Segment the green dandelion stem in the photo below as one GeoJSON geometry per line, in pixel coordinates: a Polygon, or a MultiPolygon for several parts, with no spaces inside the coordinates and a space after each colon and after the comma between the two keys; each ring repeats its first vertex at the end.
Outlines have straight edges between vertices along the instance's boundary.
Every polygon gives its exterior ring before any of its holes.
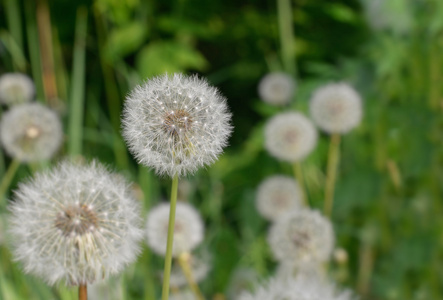
{"type": "Polygon", "coordinates": [[[309,206],[309,204],[307,200],[304,184],[304,180],[303,176],[302,167],[300,162],[294,162],[293,165],[294,176],[298,183],[300,190],[301,201],[304,205],[309,206]]]}
{"type": "Polygon", "coordinates": [[[16,159],[14,159],[10,164],[0,184],[0,195],[4,200],[6,192],[10,185],[20,165],[20,161],[16,159]]]}
{"type": "Polygon", "coordinates": [[[162,296],[162,300],[168,300],[169,295],[170,273],[171,272],[172,256],[173,238],[175,222],[175,215],[177,198],[178,182],[178,175],[176,174],[173,178],[171,192],[171,196],[169,218],[168,229],[167,244],[165,260],[164,274],[163,283],[162,296]]]}
{"type": "Polygon", "coordinates": [[[203,300],[205,299],[198,286],[194,279],[189,261],[190,259],[190,254],[188,253],[183,253],[179,256],[178,261],[180,266],[182,270],[186,280],[191,290],[195,296],[197,300],[203,300]]]}
{"type": "Polygon", "coordinates": [[[339,162],[339,156],[340,140],[341,138],[339,133],[335,133],[331,135],[330,147],[329,148],[328,158],[327,173],[325,190],[324,213],[325,215],[330,217],[332,213],[334,193],[337,170],[339,162]]]}

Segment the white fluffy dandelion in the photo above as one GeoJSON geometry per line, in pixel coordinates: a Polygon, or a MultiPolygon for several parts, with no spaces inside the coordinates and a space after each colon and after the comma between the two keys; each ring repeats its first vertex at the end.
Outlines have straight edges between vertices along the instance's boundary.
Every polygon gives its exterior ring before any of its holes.
{"type": "Polygon", "coordinates": [[[329,260],[334,246],[334,233],[330,221],[323,217],[318,211],[306,210],[293,211],[285,215],[271,226],[268,235],[268,242],[274,256],[279,262],[299,264],[301,265],[314,262],[322,263],[329,260]]]}
{"type": "Polygon", "coordinates": [[[285,73],[279,72],[274,72],[266,75],[262,78],[259,84],[258,89],[259,95],[262,100],[270,104],[277,105],[282,105],[287,104],[291,100],[294,95],[295,89],[296,87],[294,79],[289,75],[285,73]]]}
{"type": "Polygon", "coordinates": [[[315,277],[298,276],[295,278],[285,278],[279,277],[271,278],[268,283],[261,286],[253,293],[245,293],[240,296],[238,300],[318,300],[350,300],[355,299],[352,292],[348,290],[339,290],[334,283],[315,277]]]}
{"type": "Polygon", "coordinates": [[[275,157],[284,161],[295,162],[303,159],[314,149],[317,143],[317,132],[314,126],[310,120],[300,113],[296,112],[287,112],[276,115],[267,122],[265,129],[265,146],[269,153],[275,157]]]}
{"type": "Polygon", "coordinates": [[[171,177],[184,175],[194,172],[200,167],[213,163],[226,145],[231,131],[230,118],[225,98],[221,96],[217,89],[208,85],[206,81],[195,76],[188,77],[180,74],[175,74],[171,76],[166,75],[154,78],[135,88],[126,99],[123,117],[123,134],[132,152],[139,162],[155,169],[157,173],[167,175],[171,177]]]}
{"type": "Polygon", "coordinates": [[[347,83],[332,83],[321,87],[314,92],[310,101],[310,109],[311,115],[315,123],[324,131],[330,133],[346,133],[360,124],[362,117],[362,102],[358,93],[347,83]]]}
{"type": "MultiPolygon", "coordinates": [[[[194,207],[189,204],[181,202],[178,202],[176,208],[176,213],[174,230],[172,256],[176,257],[182,253],[191,251],[202,242],[204,233],[204,225],[200,215],[194,207]]],[[[161,203],[148,212],[146,231],[147,235],[147,243],[153,251],[160,255],[165,255],[166,251],[169,216],[170,203],[161,203]]]]}
{"type": "Polygon", "coordinates": [[[7,73],[0,76],[0,102],[7,105],[12,105],[19,104],[31,101],[35,94],[35,87],[33,82],[27,75],[20,73],[7,73]]]}
{"type": "Polygon", "coordinates": [[[65,161],[51,171],[39,173],[29,182],[20,184],[10,208],[11,212],[9,229],[12,240],[15,259],[23,263],[25,272],[40,276],[51,285],[63,280],[70,285],[86,285],[105,278],[120,271],[129,263],[134,261],[139,251],[138,243],[144,234],[140,226],[139,205],[130,195],[128,184],[119,176],[114,176],[106,168],[95,162],[84,166],[78,166],[65,161]]]}
{"type": "Polygon", "coordinates": [[[16,106],[13,107],[3,115],[0,124],[0,139],[8,155],[24,162],[29,162],[38,161],[51,158],[59,148],[63,139],[63,135],[61,122],[57,114],[48,108],[38,103],[30,103],[16,106]]]}
{"type": "Polygon", "coordinates": [[[256,201],[256,205],[257,209],[262,216],[271,221],[274,221],[280,218],[281,216],[289,211],[295,210],[301,207],[301,198],[302,196],[297,182],[291,177],[279,175],[275,175],[264,180],[259,186],[257,190],[256,201]]]}

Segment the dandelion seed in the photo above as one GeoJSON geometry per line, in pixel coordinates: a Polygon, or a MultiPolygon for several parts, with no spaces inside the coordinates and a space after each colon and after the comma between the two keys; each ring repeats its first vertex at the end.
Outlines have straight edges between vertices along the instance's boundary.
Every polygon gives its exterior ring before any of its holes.
{"type": "MultiPolygon", "coordinates": [[[[181,202],[177,202],[174,231],[172,255],[174,258],[185,252],[189,252],[199,245],[203,241],[204,225],[199,213],[191,205],[181,202]]],[[[153,251],[160,255],[165,255],[166,251],[169,216],[169,211],[170,207],[169,203],[161,203],[150,210],[148,214],[146,231],[147,235],[147,243],[153,251]]]]}
{"type": "Polygon", "coordinates": [[[261,286],[253,293],[244,293],[240,295],[239,300],[351,300],[355,298],[350,290],[341,290],[336,287],[336,285],[328,281],[316,277],[298,276],[295,278],[288,278],[276,277],[272,278],[265,284],[261,286]]]}
{"type": "Polygon", "coordinates": [[[55,113],[41,104],[35,103],[16,105],[4,114],[0,123],[0,139],[8,155],[17,159],[23,162],[30,162],[39,161],[51,158],[59,148],[62,142],[63,136],[61,121],[55,113]]]}
{"type": "Polygon", "coordinates": [[[105,278],[122,270],[124,266],[135,260],[139,250],[138,243],[144,233],[140,228],[139,205],[130,195],[128,184],[107,171],[104,167],[95,162],[85,166],[79,166],[64,162],[49,172],[39,173],[29,182],[20,184],[10,208],[11,212],[9,232],[12,238],[15,259],[23,263],[25,271],[41,277],[51,285],[63,280],[70,285],[86,285],[105,278]]]}
{"type": "Polygon", "coordinates": [[[262,216],[271,221],[275,221],[281,217],[281,216],[289,211],[295,210],[301,207],[301,198],[300,189],[297,182],[293,178],[280,175],[276,175],[268,178],[263,181],[257,189],[256,204],[257,209],[262,216]]]}
{"type": "Polygon", "coordinates": [[[286,112],[275,116],[266,124],[265,131],[265,146],[271,155],[284,161],[293,162],[299,161],[306,157],[315,147],[317,143],[317,131],[310,120],[300,113],[294,112],[286,112]]]}
{"type": "Polygon", "coordinates": [[[32,100],[35,94],[35,87],[33,82],[27,75],[20,73],[7,73],[0,76],[0,103],[10,106],[11,105],[21,104],[32,100]]]}
{"type": "Polygon", "coordinates": [[[217,89],[208,85],[206,81],[195,76],[187,77],[180,74],[175,74],[171,77],[166,75],[154,78],[135,88],[126,99],[123,120],[123,134],[131,150],[139,162],[155,169],[157,173],[172,177],[176,175],[181,176],[194,172],[200,167],[213,163],[226,145],[232,128],[230,124],[231,115],[228,111],[225,98],[221,96],[217,89]]]}
{"type": "Polygon", "coordinates": [[[311,115],[315,123],[324,131],[330,133],[346,133],[360,124],[362,117],[362,105],[360,96],[351,86],[345,83],[333,83],[319,88],[314,93],[310,101],[310,109],[311,115]]]}
{"type": "Polygon", "coordinates": [[[268,234],[268,242],[274,256],[279,262],[292,264],[321,263],[328,261],[333,250],[334,242],[334,234],[330,221],[321,215],[318,211],[306,210],[294,211],[290,212],[285,215],[279,220],[272,225],[268,234]]]}
{"type": "Polygon", "coordinates": [[[287,104],[291,100],[294,95],[295,89],[296,87],[295,82],[291,76],[287,74],[280,72],[274,72],[266,75],[262,78],[259,84],[258,89],[259,95],[262,100],[270,104],[277,105],[282,105],[287,104]]]}

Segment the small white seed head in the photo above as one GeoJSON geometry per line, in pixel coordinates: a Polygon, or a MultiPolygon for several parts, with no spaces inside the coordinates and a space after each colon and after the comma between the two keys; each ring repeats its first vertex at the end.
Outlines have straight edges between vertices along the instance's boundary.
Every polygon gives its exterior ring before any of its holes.
{"type": "Polygon", "coordinates": [[[289,75],[285,73],[279,72],[274,72],[266,75],[262,78],[259,84],[258,89],[259,95],[262,100],[270,104],[277,105],[283,105],[289,103],[291,100],[293,98],[296,86],[294,79],[289,75]]]}
{"type": "Polygon", "coordinates": [[[313,121],[324,131],[328,133],[338,133],[343,134],[348,132],[360,124],[362,117],[362,102],[358,93],[347,83],[332,83],[319,88],[314,92],[310,101],[310,110],[313,121]]]}
{"type": "MultiPolygon", "coordinates": [[[[199,245],[202,242],[204,233],[204,225],[200,215],[196,209],[188,203],[178,202],[176,206],[176,211],[174,231],[172,256],[175,257],[185,252],[189,252],[199,245]]],[[[146,234],[147,232],[147,242],[150,248],[156,253],[163,256],[166,254],[167,237],[170,205],[169,203],[161,203],[150,210],[147,217],[146,234]]]]}
{"type": "Polygon", "coordinates": [[[0,139],[8,155],[17,159],[23,162],[32,162],[39,161],[51,158],[59,148],[63,139],[63,135],[61,122],[57,114],[48,108],[38,103],[30,103],[14,106],[4,114],[0,123],[0,139]]]}
{"type": "Polygon", "coordinates": [[[267,122],[265,129],[265,146],[269,153],[276,158],[284,161],[293,162],[299,161],[305,158],[314,149],[317,144],[317,132],[314,126],[310,120],[300,113],[296,112],[285,112],[275,116],[267,122]]]}
{"type": "Polygon", "coordinates": [[[37,174],[32,181],[20,184],[10,208],[11,214],[9,231],[12,241],[14,258],[22,262],[26,273],[31,273],[41,277],[51,285],[63,280],[70,285],[90,284],[119,272],[129,263],[135,260],[139,251],[138,243],[144,234],[140,226],[141,220],[138,214],[140,210],[138,203],[131,197],[128,184],[119,176],[114,176],[104,167],[96,162],[83,166],[75,165],[69,162],[62,162],[53,170],[37,174]]]}
{"type": "Polygon", "coordinates": [[[274,175],[264,180],[259,186],[257,190],[256,201],[256,206],[259,213],[268,220],[273,221],[278,220],[281,216],[289,211],[296,210],[301,207],[301,197],[300,188],[295,180],[291,177],[279,175],[274,175]]]}
{"type": "Polygon", "coordinates": [[[175,74],[171,76],[165,75],[148,80],[143,84],[135,88],[126,98],[123,116],[123,134],[131,151],[139,162],[155,169],[158,174],[163,174],[172,177],[176,175],[181,176],[194,172],[200,167],[213,163],[226,145],[232,129],[230,123],[231,115],[228,111],[226,100],[216,88],[209,86],[206,81],[195,76],[188,77],[181,74],[175,74]]]}
{"type": "Polygon", "coordinates": [[[35,87],[33,82],[27,75],[20,73],[7,73],[0,76],[0,103],[10,106],[20,104],[31,101],[34,97],[35,93],[35,87]]]}

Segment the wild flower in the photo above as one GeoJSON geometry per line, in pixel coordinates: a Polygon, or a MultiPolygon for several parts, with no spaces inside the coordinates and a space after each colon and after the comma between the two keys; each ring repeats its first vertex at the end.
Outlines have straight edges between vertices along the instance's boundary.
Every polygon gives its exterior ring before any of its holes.
{"type": "Polygon", "coordinates": [[[4,114],[0,123],[0,139],[8,155],[22,162],[31,162],[43,160],[51,158],[59,148],[63,139],[63,135],[61,122],[57,114],[48,108],[38,103],[29,103],[20,105],[13,107],[4,114]]]}
{"type": "Polygon", "coordinates": [[[9,230],[15,259],[23,263],[25,272],[40,276],[51,285],[63,280],[70,285],[86,285],[120,272],[127,264],[135,260],[139,251],[138,243],[144,234],[140,226],[141,220],[139,216],[140,206],[130,195],[129,186],[120,176],[116,176],[97,162],[86,165],[76,165],[69,162],[62,162],[54,169],[36,174],[29,182],[21,183],[10,206],[11,215],[9,219],[10,226],[9,230]]]}
{"type": "Polygon", "coordinates": [[[7,73],[0,76],[0,103],[7,105],[13,105],[20,104],[31,101],[35,94],[35,87],[33,82],[27,75],[20,73],[7,73]]]}
{"type": "Polygon", "coordinates": [[[355,299],[352,293],[348,290],[339,290],[334,283],[316,277],[302,276],[298,276],[294,278],[286,277],[276,277],[272,278],[266,283],[258,287],[254,293],[244,293],[240,295],[239,300],[319,300],[350,300],[355,299]]]}
{"type": "Polygon", "coordinates": [[[303,210],[293,211],[289,212],[282,217],[277,222],[273,223],[268,233],[268,242],[274,256],[279,262],[292,264],[292,263],[301,265],[308,263],[322,263],[329,260],[334,246],[334,233],[330,221],[324,217],[317,211],[305,209],[303,210]]]}
{"type": "Polygon", "coordinates": [[[347,83],[331,83],[317,89],[313,94],[310,100],[310,111],[314,122],[324,131],[330,133],[346,133],[360,124],[362,117],[362,102],[358,93],[347,83]]]}
{"type": "Polygon", "coordinates": [[[264,76],[259,83],[258,90],[260,98],[265,102],[275,105],[283,105],[289,103],[293,97],[296,87],[294,79],[288,74],[281,72],[273,72],[264,76]]]}
{"type": "Polygon", "coordinates": [[[281,160],[291,162],[299,161],[306,157],[315,147],[317,143],[317,132],[314,126],[310,120],[300,113],[296,112],[285,112],[275,116],[267,122],[265,129],[265,147],[271,155],[281,160]]]}
{"type": "Polygon", "coordinates": [[[139,162],[155,169],[158,174],[164,174],[171,177],[184,175],[195,172],[198,168],[213,163],[226,145],[232,128],[230,124],[230,115],[225,99],[216,88],[209,86],[206,81],[196,76],[187,77],[181,74],[175,74],[171,76],[166,75],[153,78],[138,86],[127,96],[123,116],[123,134],[132,152],[139,162]]]}
{"type": "MultiPolygon", "coordinates": [[[[176,214],[174,230],[172,256],[175,257],[185,252],[189,252],[199,245],[202,242],[204,233],[204,225],[200,215],[196,209],[188,203],[178,202],[176,208],[176,214]]],[[[147,217],[146,233],[147,235],[147,242],[150,248],[156,253],[164,256],[166,252],[170,203],[161,203],[150,210],[147,217]]]]}
{"type": "Polygon", "coordinates": [[[289,211],[295,210],[301,207],[301,198],[300,189],[297,182],[291,177],[280,175],[274,175],[261,182],[257,190],[256,199],[256,205],[257,209],[262,216],[271,221],[277,221],[281,216],[289,211]]]}

